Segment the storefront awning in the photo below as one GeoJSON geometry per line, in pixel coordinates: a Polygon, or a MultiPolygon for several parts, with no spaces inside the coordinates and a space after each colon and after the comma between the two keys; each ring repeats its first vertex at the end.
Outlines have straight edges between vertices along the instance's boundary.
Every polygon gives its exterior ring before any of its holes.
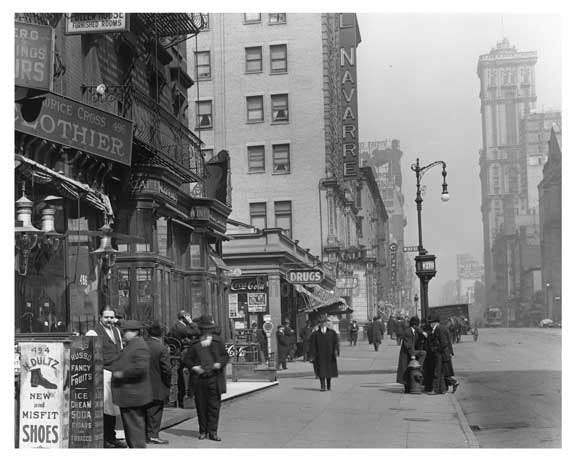
{"type": "MultiPolygon", "coordinates": [[[[302,285],[298,284],[294,284],[297,291],[304,295],[307,302],[306,312],[316,311],[320,313],[328,313],[326,314],[339,313],[352,312],[346,302],[343,298],[331,295],[326,295],[327,291],[322,289],[323,291],[322,297],[313,293],[302,285]]],[[[317,291],[320,287],[316,287],[317,291]]]]}
{"type": "Polygon", "coordinates": [[[212,252],[209,255],[212,262],[213,262],[216,267],[222,270],[231,272],[232,270],[216,253],[212,252]]]}
{"type": "Polygon", "coordinates": [[[96,190],[86,184],[79,182],[53,170],[20,154],[15,154],[16,166],[17,172],[27,178],[33,179],[36,183],[45,184],[51,183],[58,192],[64,197],[74,200],[80,199],[86,202],[95,208],[100,210],[106,214],[109,218],[113,218],[114,214],[112,208],[108,195],[102,192],[96,190]]]}

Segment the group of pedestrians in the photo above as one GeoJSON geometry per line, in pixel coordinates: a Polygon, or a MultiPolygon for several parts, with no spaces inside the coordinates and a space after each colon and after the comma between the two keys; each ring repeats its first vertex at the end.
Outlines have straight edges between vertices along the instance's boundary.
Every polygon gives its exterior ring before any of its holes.
{"type": "MultiPolygon", "coordinates": [[[[118,326],[114,310],[108,306],[101,309],[99,323],[85,335],[101,337],[104,372],[104,448],[145,448],[147,443],[168,444],[159,435],[164,405],[169,395],[171,380],[171,369],[169,351],[162,341],[162,328],[157,321],[146,327],[139,320],[123,320],[118,326]],[[117,415],[121,417],[125,435],[125,443],[118,439],[115,432],[117,415]],[[141,334],[145,328],[148,334],[146,340],[141,334]]],[[[185,365],[191,372],[190,386],[193,390],[198,418],[200,439],[221,440],[217,432],[220,408],[221,394],[226,392],[226,386],[224,369],[229,359],[222,339],[216,333],[217,328],[211,316],[202,314],[195,324],[188,314],[182,311],[170,334],[190,341],[178,372],[179,386],[185,386],[180,372],[185,365]]]]}

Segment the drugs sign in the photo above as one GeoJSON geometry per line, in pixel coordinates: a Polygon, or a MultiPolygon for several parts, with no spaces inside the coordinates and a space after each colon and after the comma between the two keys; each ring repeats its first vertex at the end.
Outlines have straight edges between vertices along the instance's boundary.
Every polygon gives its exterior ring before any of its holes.
{"type": "Polygon", "coordinates": [[[324,279],[324,275],[322,271],[317,269],[313,269],[309,270],[292,270],[287,272],[287,277],[288,281],[292,283],[315,284],[321,283],[324,279]]]}

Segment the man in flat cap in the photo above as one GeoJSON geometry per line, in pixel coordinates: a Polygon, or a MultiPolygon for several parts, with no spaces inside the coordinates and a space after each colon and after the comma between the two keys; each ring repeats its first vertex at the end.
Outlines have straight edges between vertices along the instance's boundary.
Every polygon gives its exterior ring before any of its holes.
{"type": "Polygon", "coordinates": [[[217,432],[218,427],[221,399],[221,394],[226,392],[225,375],[224,369],[229,360],[229,356],[220,337],[214,334],[215,324],[211,316],[206,314],[199,317],[198,326],[201,332],[200,338],[191,345],[184,358],[185,366],[192,371],[194,378],[191,382],[194,388],[194,394],[199,426],[199,440],[207,438],[216,442],[221,440],[217,432]]]}
{"type": "Polygon", "coordinates": [[[114,403],[119,406],[125,433],[126,442],[129,448],[146,448],[146,407],[153,399],[150,378],[150,351],[145,341],[139,334],[143,327],[142,323],[136,320],[124,320],[121,324],[125,346],[111,365],[112,377],[112,394],[114,403]]]}

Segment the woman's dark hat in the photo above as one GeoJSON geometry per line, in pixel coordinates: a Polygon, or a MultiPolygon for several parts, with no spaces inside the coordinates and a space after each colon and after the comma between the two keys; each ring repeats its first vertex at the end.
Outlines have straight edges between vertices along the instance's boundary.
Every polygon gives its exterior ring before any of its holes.
{"type": "Polygon", "coordinates": [[[207,315],[209,314],[204,314],[198,318],[197,323],[199,329],[204,330],[212,329],[216,326],[212,317],[213,316],[207,315]]]}

